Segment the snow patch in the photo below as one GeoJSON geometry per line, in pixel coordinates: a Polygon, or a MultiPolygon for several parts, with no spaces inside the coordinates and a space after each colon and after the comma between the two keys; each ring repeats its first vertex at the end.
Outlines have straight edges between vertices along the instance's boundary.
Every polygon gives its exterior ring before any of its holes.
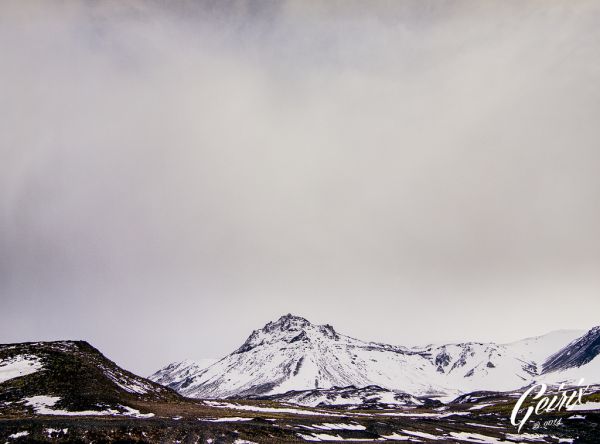
{"type": "Polygon", "coordinates": [[[600,410],[600,402],[590,402],[580,405],[573,405],[567,408],[568,411],[577,411],[596,410],[600,410]]]}
{"type": "Polygon", "coordinates": [[[51,437],[55,434],[57,435],[61,433],[62,432],[63,434],[67,434],[68,430],[68,428],[61,429],[47,428],[43,431],[48,435],[46,436],[51,437]]]}
{"type": "Polygon", "coordinates": [[[60,401],[60,397],[47,396],[42,395],[24,398],[23,402],[28,406],[32,407],[37,414],[44,415],[73,416],[105,416],[109,415],[118,416],[130,416],[138,418],[149,418],[154,416],[154,413],[142,414],[137,410],[127,406],[118,406],[125,411],[121,411],[114,409],[109,409],[97,411],[96,410],[78,411],[70,411],[52,408],[56,403],[60,401]]]}
{"type": "Polygon", "coordinates": [[[314,424],[311,426],[300,426],[306,429],[313,430],[352,430],[357,431],[366,430],[366,427],[360,424],[331,423],[324,423],[320,424],[314,424]]]}
{"type": "Polygon", "coordinates": [[[515,441],[520,443],[525,442],[545,442],[546,435],[525,433],[520,434],[506,434],[506,439],[508,440],[515,441]]]}
{"type": "Polygon", "coordinates": [[[315,411],[311,411],[291,408],[279,408],[263,407],[246,405],[227,403],[212,401],[203,401],[210,406],[220,408],[226,408],[244,411],[248,411],[272,413],[287,413],[312,416],[344,416],[342,415],[315,411]]]}
{"type": "Polygon", "coordinates": [[[18,355],[8,359],[0,360],[0,383],[19,377],[35,373],[44,367],[37,356],[27,355],[18,355]]]}
{"type": "Polygon", "coordinates": [[[502,441],[496,438],[476,433],[464,432],[451,432],[449,435],[461,441],[489,444],[503,443],[506,441],[502,440],[502,441]]]}
{"type": "Polygon", "coordinates": [[[442,436],[430,434],[425,432],[414,431],[404,430],[403,428],[402,432],[408,435],[415,436],[420,438],[424,438],[432,440],[441,440],[445,438],[442,436]]]}
{"type": "Polygon", "coordinates": [[[484,424],[474,423],[465,423],[468,425],[479,427],[489,428],[496,429],[504,429],[504,427],[488,425],[484,424]]]}
{"type": "Polygon", "coordinates": [[[338,441],[350,441],[354,442],[361,441],[367,441],[371,442],[374,440],[370,439],[344,438],[339,435],[335,435],[312,433],[314,434],[306,435],[302,434],[298,434],[301,438],[307,441],[319,442],[338,441]]]}
{"type": "Polygon", "coordinates": [[[404,441],[420,441],[415,439],[414,439],[409,436],[404,435],[400,435],[396,433],[393,433],[395,434],[382,436],[382,438],[387,439],[385,440],[404,441]]]}
{"type": "Polygon", "coordinates": [[[489,403],[487,404],[482,404],[474,406],[468,409],[471,410],[478,410],[491,406],[495,405],[493,403],[489,403]]]}
{"type": "Polygon", "coordinates": [[[238,422],[249,421],[253,419],[254,418],[240,417],[222,417],[220,418],[199,418],[200,421],[217,422],[238,422]]]}

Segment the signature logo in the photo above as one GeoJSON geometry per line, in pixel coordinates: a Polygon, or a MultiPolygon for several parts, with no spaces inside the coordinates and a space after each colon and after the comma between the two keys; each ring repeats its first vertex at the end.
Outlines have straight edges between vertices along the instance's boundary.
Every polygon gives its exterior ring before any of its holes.
{"type": "Polygon", "coordinates": [[[590,385],[583,387],[584,379],[582,378],[578,384],[578,388],[565,390],[564,384],[561,384],[557,393],[545,396],[549,386],[543,383],[537,384],[531,387],[523,393],[513,408],[511,416],[511,424],[518,427],[518,433],[530,418],[533,414],[538,415],[555,411],[566,410],[571,407],[583,404],[583,397],[590,385]],[[537,403],[530,405],[524,410],[523,405],[528,401],[533,401],[537,399],[537,403]],[[523,409],[523,415],[519,418],[519,414],[523,409]]]}

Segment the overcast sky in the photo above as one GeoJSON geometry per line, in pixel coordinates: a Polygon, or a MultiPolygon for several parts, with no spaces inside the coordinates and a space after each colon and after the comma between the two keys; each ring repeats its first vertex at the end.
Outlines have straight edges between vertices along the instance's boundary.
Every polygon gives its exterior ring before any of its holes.
{"type": "Polygon", "coordinates": [[[249,2],[7,1],[0,4],[0,342],[85,338],[126,368],[146,375],[168,362],[188,358],[221,357],[238,347],[253,330],[289,311],[358,338],[407,345],[470,339],[508,341],[561,328],[587,328],[600,323],[600,5],[597,1],[531,1],[249,2]]]}

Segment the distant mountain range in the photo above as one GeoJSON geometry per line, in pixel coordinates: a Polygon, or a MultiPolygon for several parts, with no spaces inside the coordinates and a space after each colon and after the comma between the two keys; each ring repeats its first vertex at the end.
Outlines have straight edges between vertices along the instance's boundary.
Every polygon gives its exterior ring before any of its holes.
{"type": "Polygon", "coordinates": [[[368,391],[376,391],[379,399],[388,399],[392,403],[418,403],[425,398],[447,401],[463,394],[476,391],[510,391],[540,380],[556,383],[565,381],[575,383],[583,377],[587,383],[600,383],[600,358],[596,358],[600,350],[600,327],[585,331],[563,330],[506,344],[471,342],[413,347],[399,346],[363,341],[340,334],[330,325],[314,325],[304,318],[289,314],[254,331],[240,347],[214,364],[208,366],[188,361],[170,364],[148,378],[165,385],[185,396],[199,398],[252,397],[267,397],[288,393],[287,398],[278,395],[278,399],[301,400],[307,405],[343,403],[354,396],[362,402],[371,398],[363,396],[368,391]]]}

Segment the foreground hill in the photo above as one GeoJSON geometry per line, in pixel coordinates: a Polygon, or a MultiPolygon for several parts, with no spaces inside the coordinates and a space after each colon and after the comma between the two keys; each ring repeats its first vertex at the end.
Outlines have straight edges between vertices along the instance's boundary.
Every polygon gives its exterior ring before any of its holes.
{"type": "MultiPolygon", "coordinates": [[[[150,379],[163,382],[185,396],[200,398],[249,397],[276,395],[294,391],[305,391],[346,387],[362,388],[372,386],[420,397],[436,398],[448,401],[462,394],[478,390],[507,391],[525,386],[544,374],[544,363],[550,356],[581,336],[582,331],[560,331],[508,344],[471,342],[420,347],[408,347],[361,341],[338,333],[331,325],[315,325],[298,316],[287,315],[253,332],[239,349],[207,368],[201,368],[183,363],[171,365],[158,371],[150,379]]],[[[585,352],[585,364],[592,363],[598,351],[594,341],[585,352]]],[[[583,371],[582,377],[593,378],[600,379],[596,373],[587,375],[583,371]]]]}
{"type": "Polygon", "coordinates": [[[133,403],[146,402],[165,402],[182,400],[182,397],[172,390],[133,374],[119,367],[86,342],[80,341],[59,341],[0,345],[0,401],[13,412],[24,411],[54,415],[96,415],[119,414],[133,416],[145,415],[132,407],[133,403]]]}

